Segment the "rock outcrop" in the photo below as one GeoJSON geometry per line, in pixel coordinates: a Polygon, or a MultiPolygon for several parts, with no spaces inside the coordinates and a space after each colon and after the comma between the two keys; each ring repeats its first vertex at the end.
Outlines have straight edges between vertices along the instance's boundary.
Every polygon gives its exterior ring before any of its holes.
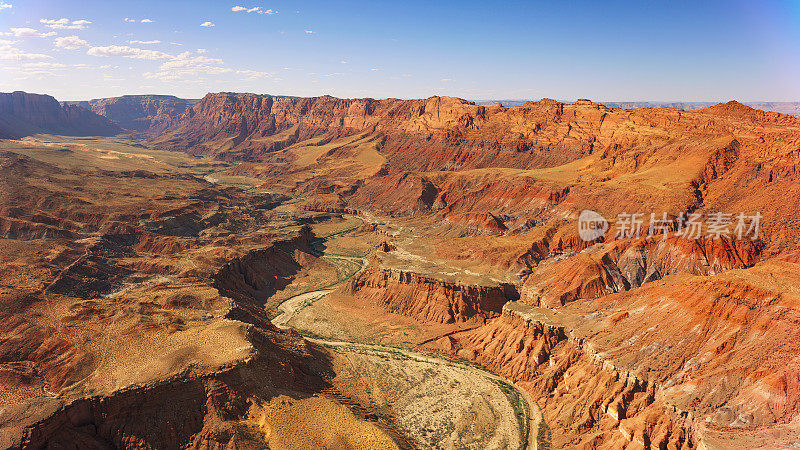
{"type": "Polygon", "coordinates": [[[490,318],[498,316],[504,303],[508,301],[512,294],[507,286],[477,286],[448,282],[420,274],[393,269],[373,268],[365,271],[353,278],[349,285],[349,292],[380,305],[390,312],[402,314],[426,322],[446,323],[469,322],[483,322],[490,318]]]}
{"type": "Polygon", "coordinates": [[[509,108],[481,106],[461,99],[442,97],[414,100],[339,99],[331,97],[299,98],[249,94],[211,93],[191,107],[152,142],[159,146],[246,162],[235,174],[266,178],[274,189],[314,193],[314,208],[369,210],[392,216],[429,215],[470,233],[519,234],[530,228],[530,220],[542,223],[576,218],[581,209],[592,209],[611,219],[623,212],[667,213],[674,217],[683,212],[713,213],[718,211],[764,213],[761,231],[766,256],[798,248],[800,229],[787,218],[800,214],[795,204],[774,200],[797,191],[800,118],[758,110],[733,102],[693,111],[664,108],[619,109],[583,100],[568,104],[546,99],[509,108]]]}

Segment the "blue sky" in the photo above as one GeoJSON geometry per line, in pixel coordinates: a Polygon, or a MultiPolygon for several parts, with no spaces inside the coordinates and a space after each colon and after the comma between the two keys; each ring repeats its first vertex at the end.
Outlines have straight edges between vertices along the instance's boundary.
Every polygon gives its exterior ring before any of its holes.
{"type": "Polygon", "coordinates": [[[169,94],[197,98],[208,92],[237,91],[306,96],[328,94],[340,97],[409,98],[450,95],[471,99],[555,99],[714,101],[735,99],[743,101],[800,101],[800,1],[788,1],[550,1],[493,3],[472,1],[339,2],[327,1],[95,1],[0,0],[0,91],[21,90],[51,94],[62,100],[149,93],[169,94]]]}

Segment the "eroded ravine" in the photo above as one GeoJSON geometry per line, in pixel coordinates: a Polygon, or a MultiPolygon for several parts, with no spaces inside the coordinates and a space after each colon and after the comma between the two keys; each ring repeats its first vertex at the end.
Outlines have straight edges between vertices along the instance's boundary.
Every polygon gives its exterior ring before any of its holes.
{"type": "MultiPolygon", "coordinates": [[[[540,427],[544,426],[536,403],[526,391],[507,379],[485,369],[453,359],[436,356],[399,347],[378,344],[328,339],[318,336],[304,335],[305,339],[328,348],[333,351],[353,355],[378,357],[383,362],[395,361],[405,366],[411,363],[424,365],[439,373],[448,371],[468,382],[481,382],[488,385],[504,387],[513,391],[509,395],[519,400],[513,409],[519,440],[515,442],[510,442],[502,436],[502,426],[495,430],[497,436],[485,440],[482,445],[492,448],[520,448],[535,449],[539,447],[538,437],[540,427]]],[[[342,270],[346,275],[332,285],[301,293],[287,299],[278,306],[278,314],[271,322],[280,329],[294,329],[289,322],[302,309],[326,296],[367,268],[368,262],[366,258],[332,254],[322,244],[328,239],[354,231],[358,226],[348,228],[318,239],[315,243],[317,248],[322,247],[320,257],[334,265],[350,262],[359,262],[359,268],[355,272],[342,270]]],[[[459,445],[449,442],[450,446],[463,446],[468,442],[464,441],[459,445]]],[[[420,441],[418,434],[415,440],[420,441]]],[[[303,334],[303,330],[295,330],[303,334]]]]}

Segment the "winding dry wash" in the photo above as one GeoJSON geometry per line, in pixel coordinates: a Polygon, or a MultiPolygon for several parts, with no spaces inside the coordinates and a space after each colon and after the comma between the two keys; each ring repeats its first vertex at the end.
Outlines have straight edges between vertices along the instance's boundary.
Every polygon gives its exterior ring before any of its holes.
{"type": "MultiPolygon", "coordinates": [[[[453,359],[447,359],[411,351],[405,348],[304,336],[307,340],[333,349],[345,355],[353,366],[356,358],[359,371],[385,371],[389,367],[395,371],[382,374],[391,386],[392,394],[400,397],[388,401],[385,406],[394,409],[402,431],[424,447],[539,448],[540,442],[545,443],[546,425],[541,422],[541,416],[535,403],[528,393],[508,380],[486,371],[453,359]],[[475,397],[486,398],[485,411],[475,411],[475,397]],[[433,383],[423,387],[427,373],[435,373],[433,383]],[[483,422],[486,429],[476,433],[475,422],[483,422]],[[428,427],[439,430],[448,429],[453,430],[448,432],[426,433],[428,427]],[[446,386],[446,391],[436,392],[441,386],[446,386]],[[431,411],[432,406],[441,413],[431,411]],[[424,398],[412,397],[422,394],[424,398]]],[[[279,328],[289,329],[293,318],[298,312],[331,293],[336,289],[321,289],[298,294],[282,302],[277,309],[279,313],[271,322],[279,328]]],[[[359,275],[368,267],[366,258],[328,255],[334,264],[341,261],[358,262],[359,268],[355,273],[349,272],[350,277],[359,275]]],[[[325,242],[333,236],[353,231],[352,227],[336,233],[317,243],[325,242]]],[[[348,282],[349,276],[336,284],[348,282]]],[[[348,273],[344,267],[341,273],[348,273]]]]}

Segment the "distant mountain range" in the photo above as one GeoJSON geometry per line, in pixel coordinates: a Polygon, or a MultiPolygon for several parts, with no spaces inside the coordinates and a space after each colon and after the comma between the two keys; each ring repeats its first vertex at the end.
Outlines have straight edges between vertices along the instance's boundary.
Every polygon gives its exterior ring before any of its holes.
{"type": "MultiPolygon", "coordinates": [[[[15,138],[40,133],[83,135],[113,135],[124,131],[143,132],[157,134],[179,127],[180,121],[191,121],[191,116],[183,120],[182,116],[201,100],[185,99],[167,95],[129,95],[85,101],[71,101],[59,102],[51,96],[14,92],[0,94],[0,138],[15,138]]],[[[714,102],[602,102],[606,107],[631,108],[678,108],[686,110],[696,110],[716,106],[714,102]]],[[[800,117],[800,102],[751,102],[746,105],[759,110],[776,112],[800,117]]],[[[304,102],[315,100],[284,96],[275,97],[267,95],[221,93],[211,97],[218,99],[223,98],[251,98],[258,103],[270,99],[296,100],[304,102]]],[[[525,104],[526,100],[480,100],[473,103],[484,106],[500,105],[511,107],[525,104]]],[[[225,118],[218,122],[212,121],[204,124],[202,128],[208,128],[211,122],[227,128],[240,126],[241,118],[231,119],[225,118]]],[[[387,101],[369,99],[350,99],[368,109],[387,101]]],[[[317,99],[340,101],[328,95],[317,99]]],[[[458,103],[473,104],[467,100],[456,99],[458,103]]],[[[587,100],[580,100],[576,104],[591,102],[587,100]]],[[[258,123],[258,117],[248,119],[258,123]]]]}
{"type": "MultiPolygon", "coordinates": [[[[631,108],[639,108],[648,107],[657,108],[662,107],[675,108],[687,110],[694,110],[706,108],[713,106],[720,102],[635,102],[617,101],[615,102],[598,102],[608,107],[631,108]]],[[[773,102],[766,101],[762,102],[741,102],[744,104],[753,108],[768,111],[772,111],[795,116],[800,117],[800,102],[773,102]]],[[[515,106],[523,104],[528,100],[507,100],[474,100],[477,104],[485,106],[492,106],[500,104],[507,107],[515,106]]]]}

